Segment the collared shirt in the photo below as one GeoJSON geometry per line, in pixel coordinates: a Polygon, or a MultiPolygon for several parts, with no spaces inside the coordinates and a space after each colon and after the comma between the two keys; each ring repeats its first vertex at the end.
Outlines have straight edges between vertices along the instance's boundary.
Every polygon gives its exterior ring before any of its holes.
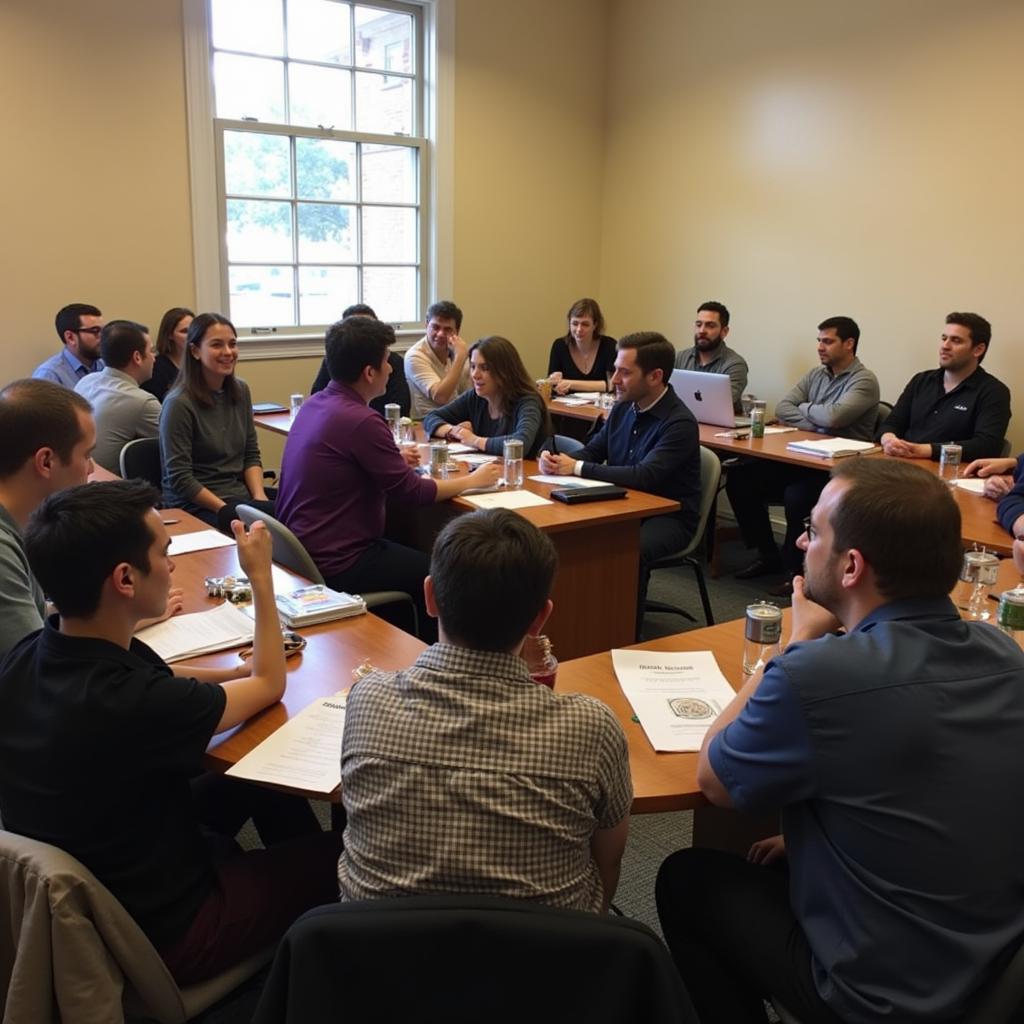
{"type": "Polygon", "coordinates": [[[25,551],[21,532],[17,524],[6,508],[0,504],[0,662],[23,637],[42,627],[45,604],[42,590],[31,571],[25,551]]]}
{"type": "Polygon", "coordinates": [[[632,799],[627,742],[617,719],[602,702],[581,694],[558,694],[530,679],[526,663],[514,655],[434,644],[403,672],[377,672],[363,679],[349,693],[342,747],[342,793],[348,819],[338,873],[342,900],[442,892],[527,898],[555,906],[598,911],[602,907],[603,889],[589,846],[595,830],[613,828],[627,816],[632,799]]]}
{"type": "Polygon", "coordinates": [[[948,598],[897,601],[876,609],[848,633],[796,644],[768,664],[762,682],[735,720],[712,739],[709,762],[739,810],[764,814],[780,809],[790,869],[790,903],[809,942],[817,991],[843,1020],[856,1024],[879,1020],[954,1020],[991,973],[999,956],[1024,935],[1024,861],[1019,854],[1024,844],[1024,654],[1012,640],[986,624],[963,622],[948,598]]]}
{"type": "Polygon", "coordinates": [[[675,368],[691,371],[726,374],[730,377],[734,410],[738,414],[742,409],[741,398],[747,386],[748,378],[748,366],[744,358],[727,346],[721,341],[714,351],[714,356],[707,364],[701,364],[700,351],[696,345],[676,353],[675,368]]]}
{"type": "Polygon", "coordinates": [[[48,380],[63,386],[73,391],[79,381],[89,374],[101,371],[105,365],[101,359],[97,359],[90,369],[68,350],[65,345],[58,353],[46,360],[33,371],[32,378],[48,380]]]}
{"type": "Polygon", "coordinates": [[[1013,489],[1000,500],[997,507],[998,519],[1009,534],[1013,535],[1013,527],[1019,517],[1024,516],[1024,453],[1018,457],[1017,465],[1014,471],[1014,479],[1015,483],[1013,489]]]}
{"type": "MultiPolygon", "coordinates": [[[[447,359],[443,363],[437,356],[425,335],[406,352],[404,365],[411,398],[411,414],[414,419],[422,419],[430,412],[440,407],[431,396],[431,390],[446,376],[455,360],[450,351],[447,359]]],[[[471,383],[469,362],[467,358],[452,397],[460,394],[469,388],[471,383]]]]}
{"type": "Polygon", "coordinates": [[[878,438],[890,431],[901,439],[913,443],[927,443],[931,445],[931,460],[939,460],[942,443],[955,443],[963,446],[962,459],[964,463],[979,458],[1000,456],[1011,413],[1009,388],[978,365],[976,370],[948,393],[944,388],[944,369],[924,371],[911,378],[889,416],[878,431],[878,438]]]}
{"type": "Polygon", "coordinates": [[[139,438],[158,437],[161,406],[159,399],[144,390],[129,374],[107,366],[98,374],[88,374],[77,383],[74,389],[91,403],[96,426],[96,445],[93,452],[93,459],[104,468],[116,474],[120,473],[119,455],[126,442],[139,438]]]}
{"type": "Polygon", "coordinates": [[[808,372],[776,406],[775,415],[781,422],[804,430],[861,440],[872,440],[878,412],[880,390],[876,375],[855,358],[850,365],[837,375],[822,364],[808,372]]]}

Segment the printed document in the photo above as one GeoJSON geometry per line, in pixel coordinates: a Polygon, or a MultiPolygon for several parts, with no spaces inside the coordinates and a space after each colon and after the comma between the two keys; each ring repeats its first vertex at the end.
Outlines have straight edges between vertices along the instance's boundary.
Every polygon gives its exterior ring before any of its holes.
{"type": "Polygon", "coordinates": [[[584,488],[608,486],[606,482],[594,479],[570,476],[536,474],[529,477],[528,479],[538,482],[564,488],[584,488]]]}
{"type": "Polygon", "coordinates": [[[210,529],[172,536],[167,556],[172,557],[188,553],[215,548],[235,545],[235,540],[216,530],[210,529]]]}
{"type": "Polygon", "coordinates": [[[709,727],[734,697],[735,692],[721,672],[712,652],[661,652],[616,649],[612,651],[613,665],[620,684],[654,749],[660,752],[698,751],[709,727]]]}
{"type": "Polygon", "coordinates": [[[227,601],[209,611],[174,616],[138,632],[136,637],[148,645],[166,662],[177,661],[203,654],[242,646],[253,642],[254,622],[243,610],[227,601]]]}
{"type": "Polygon", "coordinates": [[[960,478],[956,480],[955,486],[969,492],[980,494],[984,494],[985,478],[960,478]]]}
{"type": "Polygon", "coordinates": [[[480,508],[490,509],[495,508],[515,509],[554,504],[548,499],[544,498],[525,490],[511,490],[504,489],[494,493],[482,493],[475,496],[466,497],[467,492],[463,492],[464,500],[480,508]]]}

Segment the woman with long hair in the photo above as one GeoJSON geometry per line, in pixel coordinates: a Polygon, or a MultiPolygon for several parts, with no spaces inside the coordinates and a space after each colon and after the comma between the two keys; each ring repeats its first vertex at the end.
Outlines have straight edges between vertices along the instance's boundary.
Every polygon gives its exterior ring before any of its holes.
{"type": "Polygon", "coordinates": [[[160,447],[163,470],[163,500],[166,505],[182,507],[206,522],[229,532],[237,503],[252,504],[272,514],[273,505],[264,488],[262,468],[248,385],[234,375],[238,357],[237,335],[233,324],[221,314],[204,313],[194,318],[187,333],[187,349],[177,381],[163,402],[160,424],[160,447]]]}
{"type": "Polygon", "coordinates": [[[541,443],[553,432],[547,410],[514,345],[504,337],[488,336],[473,343],[469,353],[471,388],[446,405],[428,414],[423,423],[427,437],[449,438],[490,454],[502,455],[505,439],[522,440],[525,456],[533,458],[541,443]]]}
{"type": "Polygon", "coordinates": [[[155,344],[157,354],[150,380],[142,384],[142,388],[152,394],[161,402],[175,382],[184,358],[187,341],[187,334],[195,313],[184,307],[173,307],[165,312],[161,320],[155,344]]]}
{"type": "Polygon", "coordinates": [[[604,318],[596,300],[584,297],[573,304],[567,314],[567,334],[552,342],[548,370],[548,378],[557,394],[564,395],[572,391],[587,392],[611,391],[610,381],[613,373],[616,354],[616,340],[603,334],[604,318]]]}

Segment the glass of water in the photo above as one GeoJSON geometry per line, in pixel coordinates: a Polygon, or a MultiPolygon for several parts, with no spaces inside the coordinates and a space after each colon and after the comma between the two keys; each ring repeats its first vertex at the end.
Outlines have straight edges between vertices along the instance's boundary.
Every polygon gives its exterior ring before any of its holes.
{"type": "Polygon", "coordinates": [[[507,439],[504,443],[503,449],[504,461],[504,484],[506,488],[513,489],[523,487],[523,441],[516,439],[507,439]]]}
{"type": "Polygon", "coordinates": [[[940,478],[951,486],[955,484],[958,478],[962,454],[962,447],[957,444],[942,444],[940,451],[940,478]]]}

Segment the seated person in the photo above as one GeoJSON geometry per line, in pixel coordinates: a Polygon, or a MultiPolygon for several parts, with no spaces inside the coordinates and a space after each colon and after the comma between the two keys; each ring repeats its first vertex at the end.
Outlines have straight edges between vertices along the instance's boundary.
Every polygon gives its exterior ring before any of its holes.
{"type": "Polygon", "coordinates": [[[616,717],[602,702],[582,694],[561,694],[533,681],[520,655],[526,636],[539,634],[553,606],[549,597],[558,559],[551,542],[534,526],[508,509],[468,513],[449,522],[435,542],[425,588],[428,611],[438,618],[439,640],[403,672],[376,672],[362,679],[349,693],[342,747],[342,790],[348,825],[338,871],[342,901],[444,892],[517,898],[578,910],[605,911],[615,894],[632,798],[627,742],[616,717]]]}
{"type": "Polygon", "coordinates": [[[722,374],[727,374],[730,378],[734,412],[742,413],[742,396],[747,386],[748,368],[746,360],[724,343],[729,331],[730,314],[726,306],[718,301],[709,301],[701,304],[696,315],[693,347],[679,351],[674,366],[679,369],[722,374]]]}
{"type": "Polygon", "coordinates": [[[274,507],[265,490],[249,387],[234,375],[238,356],[236,331],[230,321],[219,314],[207,313],[198,315],[189,326],[186,357],[178,380],[163,402],[160,421],[160,448],[163,465],[163,501],[166,506],[181,507],[211,525],[228,532],[238,504],[251,504],[273,515],[274,507]]]}
{"type": "MultiPolygon", "coordinates": [[[[726,483],[728,497],[747,548],[757,548],[758,557],[734,575],[738,580],[785,572],[787,578],[773,593],[782,597],[791,592],[791,578],[800,570],[802,559],[795,542],[804,530],[804,522],[828,478],[822,470],[751,457],[730,468],[726,483]],[[769,503],[783,503],[787,529],[781,552],[776,543],[769,516],[769,503]]],[[[818,353],[820,365],[807,373],[776,406],[775,416],[783,424],[800,429],[860,440],[871,440],[878,411],[879,391],[878,378],[857,359],[860,330],[855,321],[843,315],[825,319],[818,327],[818,353]]]]}
{"type": "Polygon", "coordinates": [[[747,858],[711,849],[685,849],[666,859],[657,878],[656,897],[663,934],[704,1024],[766,1022],[763,999],[775,996],[800,1022],[963,1021],[982,988],[1000,973],[1024,937],[1024,862],[1019,855],[1024,839],[1024,758],[1024,651],[1000,631],[961,620],[949,597],[961,564],[960,514],[949,490],[934,474],[890,459],[848,459],[834,469],[800,541],[807,566],[795,586],[789,647],[749,680],[709,729],[698,762],[697,782],[711,804],[757,815],[781,815],[782,835],[754,845],[747,858]]]}
{"type": "Polygon", "coordinates": [[[255,638],[251,666],[220,670],[188,669],[190,678],[179,678],[150,648],[132,636],[141,618],[163,613],[172,570],[167,530],[152,506],[157,492],[139,480],[80,485],[49,496],[34,514],[24,534],[31,569],[60,612],[14,648],[0,672],[0,812],[6,829],[59,847],[83,862],[125,907],[154,945],[179,984],[191,984],[222,971],[275,942],[299,914],[336,896],[334,870],[341,837],[320,831],[306,801],[214,774],[202,774],[202,757],[211,738],[280,700],[287,676],[272,583],[270,534],[259,523],[247,535],[240,522],[233,523],[240,566],[252,584],[255,607],[255,638]],[[267,849],[241,853],[232,838],[251,813],[267,849]]]}
{"type": "Polygon", "coordinates": [[[468,488],[495,484],[500,472],[497,464],[482,465],[468,475],[438,481],[415,473],[420,451],[415,447],[400,452],[384,419],[368,408],[368,401],[384,393],[389,372],[388,347],[395,337],[391,326],[359,315],[334,324],[326,334],[326,356],[332,379],[326,388],[307,399],[296,416],[284,449],[276,516],[296,534],[332,589],[351,592],[396,590],[408,593],[419,606],[421,627],[433,639],[423,600],[423,581],[429,568],[426,554],[383,538],[386,500],[406,505],[425,505],[453,497],[468,488]]]}
{"type": "Polygon", "coordinates": [[[611,390],[611,378],[614,372],[615,339],[603,334],[605,320],[595,299],[583,298],[574,303],[567,315],[568,333],[552,342],[548,367],[548,377],[558,395],[565,395],[572,391],[583,392],[607,392],[611,390]]]}
{"type": "Polygon", "coordinates": [[[999,521],[1011,536],[1018,540],[1024,539],[1024,453],[1015,460],[1011,458],[978,459],[967,466],[964,476],[985,478],[985,496],[998,501],[997,514],[999,521]]]}
{"type": "Polygon", "coordinates": [[[918,373],[911,379],[877,434],[886,454],[897,457],[939,460],[942,443],[955,443],[962,446],[963,461],[1000,456],[1010,416],[1010,392],[1002,382],[988,374],[980,365],[991,344],[991,324],[978,314],[953,312],[948,315],[939,348],[939,368],[918,373]]]}
{"type": "Polygon", "coordinates": [[[156,357],[151,378],[141,386],[162,402],[168,391],[175,383],[185,356],[188,330],[195,315],[189,308],[175,307],[166,311],[161,320],[156,341],[156,357]]]}
{"type": "Polygon", "coordinates": [[[100,334],[103,326],[101,310],[91,304],[73,303],[62,308],[56,315],[55,328],[63,346],[60,352],[46,360],[33,371],[32,378],[52,381],[71,390],[87,374],[101,370],[103,365],[100,355],[100,334]]]}
{"type": "Polygon", "coordinates": [[[147,335],[138,324],[124,320],[112,320],[104,327],[100,339],[101,355],[105,365],[102,371],[85,375],[74,388],[91,404],[96,427],[96,443],[92,457],[96,463],[116,475],[120,475],[120,453],[125,444],[134,439],[158,437],[161,403],[141,387],[153,373],[154,354],[147,335]]]}
{"type": "MultiPolygon", "coordinates": [[[[384,416],[386,404],[399,404],[402,417],[410,416],[411,399],[408,385],[405,378],[404,360],[401,354],[389,351],[388,359],[391,369],[384,395],[374,398],[369,402],[370,407],[384,416]]],[[[343,311],[341,319],[345,320],[352,316],[364,316],[374,319],[378,319],[374,311],[369,305],[358,303],[348,307],[343,311]]],[[[310,391],[311,395],[325,388],[331,379],[325,355],[310,391]]]]}
{"type": "Polygon", "coordinates": [[[699,430],[694,417],[667,382],[672,373],[675,350],[665,337],[655,332],[639,332],[618,340],[613,385],[617,399],[604,424],[576,456],[541,452],[540,467],[543,474],[575,475],[648,492],[681,502],[679,513],[648,518],[641,526],[637,634],[642,620],[651,563],[683,548],[694,534],[699,514],[700,490],[699,430]]]}
{"type": "Polygon", "coordinates": [[[533,458],[540,446],[553,432],[546,407],[513,344],[501,336],[490,336],[479,340],[470,348],[471,388],[445,406],[428,414],[424,420],[424,431],[428,437],[448,438],[490,454],[502,455],[505,440],[522,440],[525,458],[533,458]]]}
{"type": "Polygon", "coordinates": [[[426,335],[407,350],[404,361],[405,376],[410,389],[412,417],[421,420],[431,411],[445,405],[470,386],[468,358],[468,347],[459,335],[463,317],[461,309],[451,301],[442,300],[431,305],[426,312],[426,335]]]}

